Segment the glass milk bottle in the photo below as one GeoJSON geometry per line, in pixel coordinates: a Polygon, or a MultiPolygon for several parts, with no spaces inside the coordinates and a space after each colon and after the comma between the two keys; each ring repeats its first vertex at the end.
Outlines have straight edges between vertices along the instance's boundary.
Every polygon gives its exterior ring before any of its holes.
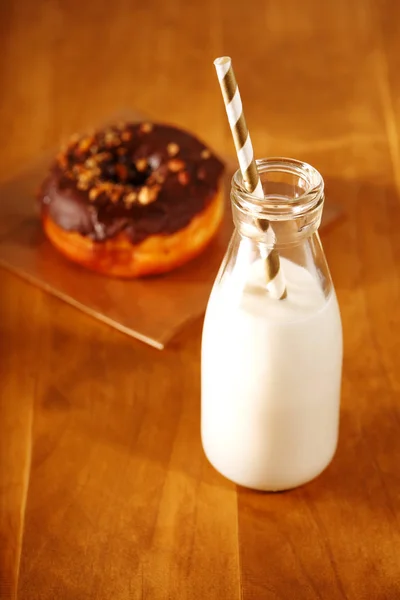
{"type": "Polygon", "coordinates": [[[235,230],[209,299],[204,325],[202,343],[202,443],[209,461],[224,476],[240,485],[260,490],[278,491],[296,487],[313,479],[328,466],[337,448],[342,362],[342,332],[340,314],[335,292],[318,233],[324,201],[324,186],[322,176],[310,165],[292,159],[274,158],[257,161],[266,199],[259,199],[245,191],[240,171],[233,176],[231,196],[235,230]],[[266,256],[274,244],[278,252],[288,296],[280,301],[269,294],[266,273],[266,256]]]}

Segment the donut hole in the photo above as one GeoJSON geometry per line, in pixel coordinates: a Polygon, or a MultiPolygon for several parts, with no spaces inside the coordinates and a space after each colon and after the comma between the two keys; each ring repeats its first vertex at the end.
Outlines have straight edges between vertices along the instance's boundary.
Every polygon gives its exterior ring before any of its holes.
{"type": "Polygon", "coordinates": [[[134,162],[132,158],[125,155],[114,155],[113,158],[105,162],[100,166],[101,172],[100,178],[104,181],[116,184],[128,185],[136,187],[143,186],[152,173],[152,169],[148,162],[144,159],[141,161],[134,162]]]}

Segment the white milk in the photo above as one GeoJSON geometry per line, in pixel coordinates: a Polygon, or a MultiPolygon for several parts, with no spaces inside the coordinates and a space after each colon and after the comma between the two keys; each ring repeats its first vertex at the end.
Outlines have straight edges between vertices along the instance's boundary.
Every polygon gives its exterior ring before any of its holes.
{"type": "Polygon", "coordinates": [[[229,280],[215,287],[209,301],[204,326],[202,348],[202,441],[207,458],[219,472],[236,483],[256,489],[276,491],[294,487],[313,479],[330,463],[337,445],[342,357],[342,334],[339,310],[334,291],[327,300],[319,285],[307,270],[282,258],[281,264],[287,283],[288,297],[283,301],[272,300],[266,291],[264,281],[264,265],[260,259],[252,265],[244,292],[235,295],[229,280]]]}

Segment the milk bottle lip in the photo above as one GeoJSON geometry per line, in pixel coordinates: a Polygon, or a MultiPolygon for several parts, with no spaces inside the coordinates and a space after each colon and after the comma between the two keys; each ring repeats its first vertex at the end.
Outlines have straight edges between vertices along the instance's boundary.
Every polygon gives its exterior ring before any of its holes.
{"type": "Polygon", "coordinates": [[[271,157],[256,160],[257,166],[266,195],[263,200],[245,190],[242,174],[239,170],[234,173],[232,180],[232,191],[231,196],[233,203],[239,204],[241,208],[259,214],[272,215],[277,220],[297,217],[316,208],[321,209],[324,199],[324,182],[320,173],[313,167],[307,163],[295,159],[283,157],[271,157]],[[292,194],[268,194],[268,184],[272,174],[285,174],[294,181],[297,180],[297,191],[292,194]]]}

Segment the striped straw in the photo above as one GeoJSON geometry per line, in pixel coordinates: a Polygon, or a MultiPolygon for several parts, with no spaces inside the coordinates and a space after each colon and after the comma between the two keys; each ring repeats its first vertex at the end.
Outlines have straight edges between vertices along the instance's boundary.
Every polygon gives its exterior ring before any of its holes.
{"type": "MultiPolygon", "coordinates": [[[[247,191],[261,198],[265,197],[256,164],[252,145],[244,114],[239,90],[233,70],[230,57],[220,57],[214,61],[233,138],[244,183],[247,191]]],[[[287,295],[286,287],[280,265],[279,253],[273,247],[265,257],[267,284],[271,296],[277,299],[284,299],[287,295]]],[[[258,225],[265,231],[269,228],[269,223],[259,221],[258,225]]]]}

